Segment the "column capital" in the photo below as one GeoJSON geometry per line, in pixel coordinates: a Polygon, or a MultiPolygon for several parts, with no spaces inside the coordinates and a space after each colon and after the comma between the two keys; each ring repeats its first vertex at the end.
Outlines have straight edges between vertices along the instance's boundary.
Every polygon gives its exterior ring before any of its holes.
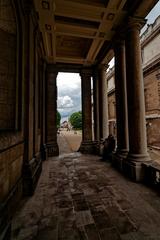
{"type": "MultiPolygon", "coordinates": [[[[114,40],[113,44],[113,48],[116,49],[117,49],[117,46],[119,48],[124,46],[125,45],[125,41],[124,38],[118,37],[117,36],[114,40]]],[[[123,34],[123,36],[124,36],[124,35],[123,34]]]]}
{"type": "Polygon", "coordinates": [[[106,71],[109,67],[109,64],[107,63],[103,63],[105,64],[100,64],[98,67],[99,70],[106,72],[106,71]]]}
{"type": "Polygon", "coordinates": [[[146,19],[138,17],[131,17],[131,15],[128,19],[128,22],[126,26],[126,31],[130,31],[134,29],[140,31],[141,28],[145,25],[146,21],[146,19]]]}
{"type": "Polygon", "coordinates": [[[46,68],[46,72],[49,73],[53,74],[54,76],[55,74],[55,78],[57,76],[58,72],[58,70],[55,64],[47,64],[46,68]]]}
{"type": "Polygon", "coordinates": [[[31,12],[33,8],[33,0],[22,0],[22,7],[24,14],[29,15],[31,12]]]}
{"type": "Polygon", "coordinates": [[[80,75],[82,77],[91,77],[93,73],[93,72],[92,68],[83,68],[82,70],[81,68],[80,75]]]}

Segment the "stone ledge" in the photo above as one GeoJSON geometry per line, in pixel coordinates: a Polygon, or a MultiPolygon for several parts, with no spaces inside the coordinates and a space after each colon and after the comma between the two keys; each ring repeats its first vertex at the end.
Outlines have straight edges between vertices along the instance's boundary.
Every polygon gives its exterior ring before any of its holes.
{"type": "Polygon", "coordinates": [[[24,140],[23,139],[22,132],[14,131],[1,131],[0,134],[0,152],[5,151],[9,148],[10,148],[21,143],[23,143],[24,140]]]}
{"type": "Polygon", "coordinates": [[[152,162],[149,164],[144,163],[143,165],[145,176],[144,181],[146,184],[153,185],[159,187],[160,185],[160,166],[159,164],[155,162],[152,162]]]}

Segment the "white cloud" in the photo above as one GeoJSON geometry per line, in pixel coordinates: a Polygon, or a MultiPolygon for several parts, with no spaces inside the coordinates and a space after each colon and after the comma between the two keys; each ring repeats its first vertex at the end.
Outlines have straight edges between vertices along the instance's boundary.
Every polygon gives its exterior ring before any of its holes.
{"type": "Polygon", "coordinates": [[[80,78],[79,74],[71,73],[64,73],[60,72],[58,75],[57,80],[57,85],[61,92],[62,90],[67,88],[69,90],[70,88],[70,90],[79,88],[80,86],[80,78]]]}
{"type": "Polygon", "coordinates": [[[57,106],[60,113],[62,117],[66,117],[70,116],[73,112],[76,112],[81,110],[81,80],[79,74],[73,73],[59,73],[57,78],[58,96],[57,106]]]}
{"type": "Polygon", "coordinates": [[[62,97],[58,97],[58,108],[64,109],[67,108],[72,108],[73,106],[73,101],[70,96],[64,96],[62,97]]]}

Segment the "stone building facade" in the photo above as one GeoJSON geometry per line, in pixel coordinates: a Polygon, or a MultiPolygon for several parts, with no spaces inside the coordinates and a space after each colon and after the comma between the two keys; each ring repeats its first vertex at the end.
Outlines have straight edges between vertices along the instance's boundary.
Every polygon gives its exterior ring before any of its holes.
{"type": "Polygon", "coordinates": [[[116,105],[115,94],[115,90],[114,73],[114,68],[113,68],[109,70],[106,75],[108,86],[107,90],[108,94],[108,120],[109,134],[112,134],[115,138],[116,136],[116,105]]]}
{"type": "MultiPolygon", "coordinates": [[[[146,121],[147,137],[147,141],[148,145],[156,148],[160,148],[160,15],[154,23],[148,26],[146,30],[141,36],[141,49],[143,72],[144,82],[145,104],[146,121]]],[[[115,104],[116,106],[115,92],[114,71],[114,67],[107,72],[106,76],[108,84],[108,98],[109,120],[109,132],[115,136],[116,136],[116,109],[115,104]]]]}
{"type": "Polygon", "coordinates": [[[149,25],[146,31],[145,31],[141,37],[142,58],[143,68],[144,83],[145,99],[146,121],[147,121],[147,133],[148,145],[154,146],[160,148],[160,15],[155,21],[153,24],[149,25]]]}

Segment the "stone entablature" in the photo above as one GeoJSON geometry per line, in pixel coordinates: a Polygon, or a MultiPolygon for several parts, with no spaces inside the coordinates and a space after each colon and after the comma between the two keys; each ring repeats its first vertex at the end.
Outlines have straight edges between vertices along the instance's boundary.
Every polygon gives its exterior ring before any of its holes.
{"type": "MultiPolygon", "coordinates": [[[[154,23],[149,25],[145,32],[141,35],[141,40],[142,58],[142,65],[144,73],[150,68],[154,66],[153,65],[157,64],[157,62],[160,62],[160,16],[158,16],[154,23]]],[[[114,66],[107,72],[106,76],[108,80],[108,84],[111,84],[109,83],[114,75],[114,66]]],[[[112,90],[115,88],[110,89],[108,86],[108,91],[109,93],[111,89],[112,90]]]]}

